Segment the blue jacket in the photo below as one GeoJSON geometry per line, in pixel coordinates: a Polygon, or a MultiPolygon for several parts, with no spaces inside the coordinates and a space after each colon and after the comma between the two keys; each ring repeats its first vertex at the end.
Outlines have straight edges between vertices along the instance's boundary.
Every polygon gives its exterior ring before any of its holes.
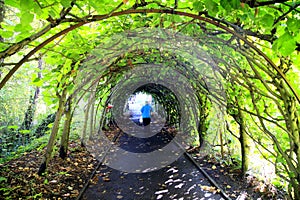
{"type": "Polygon", "coordinates": [[[144,105],[141,109],[142,114],[142,118],[150,118],[151,116],[152,107],[148,104],[144,105]]]}

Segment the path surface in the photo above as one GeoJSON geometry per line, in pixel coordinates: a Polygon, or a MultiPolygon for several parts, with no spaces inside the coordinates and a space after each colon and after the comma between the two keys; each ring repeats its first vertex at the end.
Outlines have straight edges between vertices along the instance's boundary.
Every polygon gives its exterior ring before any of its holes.
{"type": "MultiPolygon", "coordinates": [[[[130,173],[124,172],[102,165],[96,175],[96,184],[91,184],[86,191],[82,199],[91,200],[99,199],[104,200],[113,200],[117,199],[132,200],[139,199],[143,200],[160,199],[169,199],[178,200],[191,199],[195,200],[206,199],[223,199],[218,193],[214,194],[210,189],[211,185],[208,181],[195,167],[186,157],[185,155],[181,155],[176,161],[161,169],[145,173],[130,173]]],[[[161,148],[169,143],[170,139],[161,133],[148,138],[141,138],[131,137],[125,134],[121,136],[119,141],[120,147],[129,152],[142,153],[146,153],[161,148]]],[[[128,166],[132,166],[140,164],[140,158],[136,157],[130,159],[120,156],[114,158],[117,159],[119,165],[128,166]]]]}

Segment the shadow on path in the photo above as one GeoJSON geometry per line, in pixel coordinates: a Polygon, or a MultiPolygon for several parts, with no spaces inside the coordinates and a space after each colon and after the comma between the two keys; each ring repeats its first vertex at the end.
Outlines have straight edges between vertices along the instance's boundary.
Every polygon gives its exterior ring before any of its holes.
{"type": "MultiPolygon", "coordinates": [[[[203,188],[211,187],[211,185],[206,179],[184,155],[181,155],[176,161],[169,165],[158,170],[145,173],[128,173],[116,170],[105,165],[102,165],[96,175],[97,176],[94,180],[95,184],[90,185],[84,194],[83,199],[90,200],[112,200],[119,199],[132,200],[139,199],[143,200],[160,199],[169,199],[178,200],[191,199],[195,200],[206,199],[223,199],[218,193],[214,194],[203,188]]],[[[120,147],[125,150],[136,153],[147,153],[161,148],[170,142],[170,137],[160,133],[148,138],[138,138],[123,134],[119,140],[120,147]]],[[[136,160],[132,159],[128,160],[120,158],[118,164],[127,166],[129,161],[131,166],[139,161],[137,156],[136,160]]]]}

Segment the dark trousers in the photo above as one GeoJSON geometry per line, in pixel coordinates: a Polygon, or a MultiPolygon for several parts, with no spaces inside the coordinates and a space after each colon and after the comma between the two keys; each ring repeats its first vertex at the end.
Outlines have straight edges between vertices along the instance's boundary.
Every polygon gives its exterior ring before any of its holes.
{"type": "Polygon", "coordinates": [[[143,118],[143,126],[146,126],[150,124],[151,120],[150,118],[143,118]]]}

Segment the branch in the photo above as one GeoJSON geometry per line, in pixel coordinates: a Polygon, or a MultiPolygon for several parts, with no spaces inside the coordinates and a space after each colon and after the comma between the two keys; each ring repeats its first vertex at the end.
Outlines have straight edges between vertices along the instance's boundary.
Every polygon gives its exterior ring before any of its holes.
{"type": "Polygon", "coordinates": [[[242,0],[242,2],[247,4],[252,8],[264,6],[271,5],[278,3],[283,3],[288,1],[290,0],[276,0],[264,1],[260,2],[255,0],[242,0]]]}
{"type": "Polygon", "coordinates": [[[269,42],[272,42],[273,35],[267,34],[261,34],[257,31],[258,32],[254,32],[248,29],[242,29],[244,28],[238,25],[239,23],[236,24],[225,21],[224,20],[215,18],[211,16],[206,13],[202,13],[207,17],[217,22],[225,24],[230,27],[231,27],[238,33],[242,35],[246,35],[256,37],[262,40],[265,40],[269,42]]]}
{"type": "MultiPolygon", "coordinates": [[[[71,10],[74,4],[73,2],[72,2],[70,7],[66,9],[67,8],[63,8],[60,14],[61,17],[55,20],[48,18],[51,23],[49,24],[40,31],[37,33],[20,41],[17,43],[15,43],[9,47],[5,50],[1,52],[0,53],[0,59],[10,56],[16,53],[22,49],[26,45],[40,37],[49,31],[53,28],[57,26],[62,22],[65,17],[71,10]]],[[[38,3],[37,0],[36,2],[38,3]]]]}
{"type": "Polygon", "coordinates": [[[70,12],[74,5],[75,5],[74,0],[70,3],[70,7],[66,8],[63,8],[61,12],[60,13],[60,19],[64,19],[69,12],[70,12]]]}
{"type": "Polygon", "coordinates": [[[177,9],[178,7],[178,0],[175,0],[174,5],[174,9],[177,9]]]}
{"type": "Polygon", "coordinates": [[[273,26],[277,24],[277,23],[285,18],[285,16],[286,16],[291,12],[294,10],[296,10],[297,7],[300,6],[300,3],[298,3],[293,6],[291,6],[289,10],[279,17],[274,21],[273,26]]]}
{"type": "Polygon", "coordinates": [[[10,66],[18,64],[16,63],[0,63],[1,68],[3,66],[10,66]]]}
{"type": "MultiPolygon", "coordinates": [[[[117,12],[107,15],[97,15],[89,16],[84,22],[80,22],[65,29],[49,38],[43,42],[21,59],[18,65],[15,66],[3,79],[0,83],[0,90],[5,84],[18,69],[26,60],[39,50],[52,41],[58,37],[71,31],[83,25],[91,22],[103,20],[108,18],[113,17],[131,14],[146,13],[160,13],[173,14],[193,18],[209,23],[218,27],[235,36],[244,42],[255,51],[258,55],[262,57],[269,63],[271,67],[277,71],[279,76],[284,80],[296,98],[298,102],[300,102],[300,98],[298,94],[285,75],[274,63],[270,58],[257,47],[239,33],[235,31],[220,23],[206,17],[201,16],[190,13],[172,10],[166,9],[140,9],[136,10],[128,9],[130,10],[125,10],[117,12]]],[[[67,22],[67,19],[66,19],[60,22],[67,22]]],[[[30,42],[26,42],[27,45],[30,42]]]]}
{"type": "Polygon", "coordinates": [[[36,2],[41,9],[47,8],[52,6],[56,4],[58,3],[56,2],[55,2],[49,5],[45,6],[41,6],[40,2],[38,0],[34,0],[34,2],[36,2]]]}
{"type": "Polygon", "coordinates": [[[32,41],[33,41],[40,37],[46,33],[54,27],[50,24],[45,27],[39,32],[29,37],[24,39],[17,43],[15,43],[6,49],[4,51],[0,52],[0,59],[3,59],[16,53],[21,50],[21,49],[32,41]]]}
{"type": "MultiPolygon", "coordinates": [[[[287,155],[282,148],[279,141],[278,140],[275,135],[274,135],[268,130],[263,121],[261,118],[262,117],[258,117],[258,119],[261,125],[261,127],[264,133],[265,133],[271,138],[279,153],[280,153],[287,163],[287,164],[292,171],[297,172],[297,168],[296,167],[292,162],[292,158],[287,155]]],[[[251,97],[253,104],[255,110],[258,116],[260,116],[261,116],[260,112],[256,104],[255,103],[255,99],[254,94],[252,90],[250,90],[251,97]]]]}
{"type": "MultiPolygon", "coordinates": [[[[286,3],[283,3],[283,5],[290,7],[292,7],[292,6],[286,3]]],[[[295,8],[295,12],[300,13],[300,11],[296,9],[295,8]]]]}

